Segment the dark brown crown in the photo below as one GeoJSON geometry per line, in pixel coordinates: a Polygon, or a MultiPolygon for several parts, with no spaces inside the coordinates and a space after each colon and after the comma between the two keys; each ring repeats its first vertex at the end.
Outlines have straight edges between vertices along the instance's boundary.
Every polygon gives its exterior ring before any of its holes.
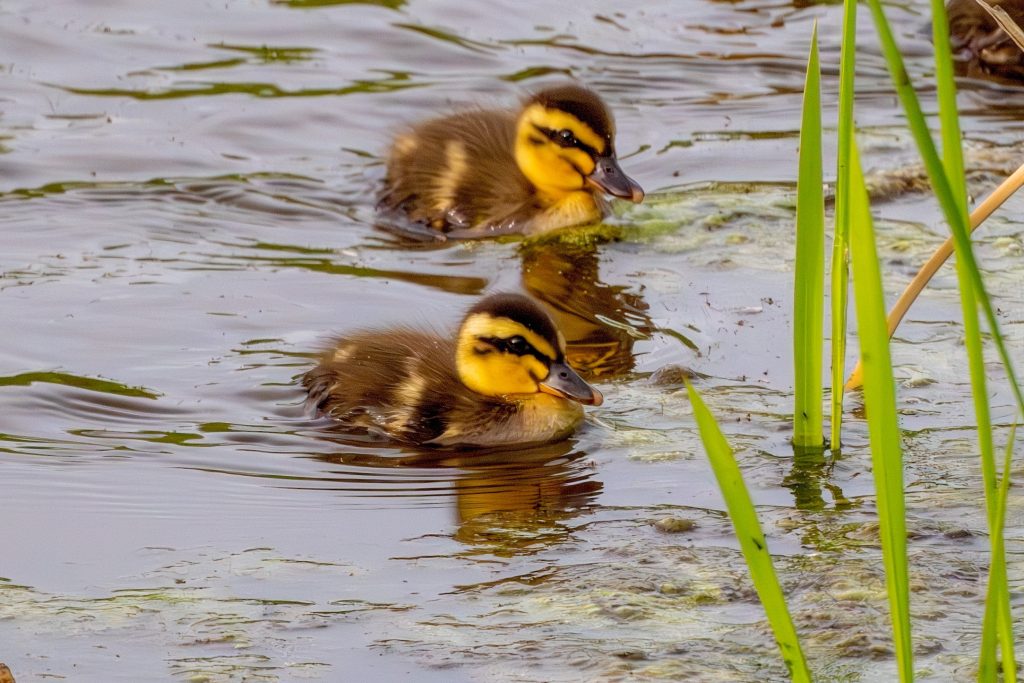
{"type": "Polygon", "coordinates": [[[471,308],[466,314],[466,318],[479,313],[485,313],[494,317],[503,317],[515,321],[545,339],[557,350],[559,346],[557,329],[548,313],[541,306],[531,299],[523,295],[510,293],[500,293],[486,297],[471,308]]]}
{"type": "Polygon", "coordinates": [[[614,134],[614,121],[602,99],[594,92],[586,88],[573,84],[565,84],[543,89],[531,97],[527,104],[539,103],[548,108],[552,108],[567,112],[588,125],[600,136],[610,142],[614,134]]]}

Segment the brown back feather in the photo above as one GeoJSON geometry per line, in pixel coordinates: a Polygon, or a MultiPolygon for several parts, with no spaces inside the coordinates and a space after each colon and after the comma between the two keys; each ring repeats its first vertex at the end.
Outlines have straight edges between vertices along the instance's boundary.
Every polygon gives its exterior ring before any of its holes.
{"type": "Polygon", "coordinates": [[[480,110],[431,120],[414,127],[407,138],[417,141],[415,148],[405,151],[395,144],[389,157],[385,192],[381,203],[389,208],[405,210],[413,220],[430,224],[436,221],[447,223],[451,220],[437,205],[439,185],[449,170],[447,152],[450,142],[460,143],[465,154],[465,170],[456,187],[456,206],[464,215],[459,217],[472,224],[495,219],[494,213],[508,213],[518,208],[525,196],[530,196],[532,188],[517,166],[514,157],[515,116],[509,112],[480,110]]]}

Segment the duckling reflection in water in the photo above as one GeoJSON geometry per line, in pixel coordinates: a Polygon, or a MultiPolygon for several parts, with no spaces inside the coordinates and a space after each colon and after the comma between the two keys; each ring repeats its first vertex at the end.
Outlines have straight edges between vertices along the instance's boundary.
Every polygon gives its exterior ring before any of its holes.
{"type": "Polygon", "coordinates": [[[466,313],[454,340],[407,328],[357,333],[337,340],[302,380],[318,410],[337,420],[342,427],[381,434],[401,443],[417,445],[493,447],[547,442],[566,438],[584,417],[581,404],[600,405],[603,395],[584,381],[565,361],[565,340],[545,311],[528,297],[514,294],[495,294],[484,299],[466,313]]]}
{"type": "Polygon", "coordinates": [[[565,523],[594,503],[595,498],[603,489],[602,483],[592,477],[592,469],[579,466],[582,453],[576,452],[556,460],[533,456],[526,460],[484,467],[474,463],[455,481],[457,528],[455,538],[463,543],[486,545],[498,556],[507,556],[522,552],[536,551],[539,546],[562,542],[572,535],[572,527],[565,523]]]}
{"type": "MultiPolygon", "coordinates": [[[[973,0],[951,0],[947,4],[951,46],[959,75],[981,78],[991,78],[1011,82],[1024,83],[1024,53],[998,25],[991,15],[973,0]]],[[[986,0],[993,6],[1002,7],[1017,24],[1024,24],[1024,0],[986,0]]]]}
{"type": "Polygon", "coordinates": [[[533,240],[523,244],[520,250],[523,288],[546,308],[567,340],[567,355],[572,365],[588,379],[613,377],[631,371],[635,363],[633,348],[636,341],[649,338],[655,329],[648,313],[648,306],[641,296],[621,285],[607,284],[600,279],[598,251],[594,244],[573,245],[533,240]]]}
{"type": "Polygon", "coordinates": [[[606,214],[607,205],[601,193],[641,202],[644,196],[642,188],[619,168],[614,145],[615,130],[612,116],[598,94],[577,85],[567,84],[544,89],[529,98],[518,112],[498,110],[469,111],[427,121],[396,137],[388,157],[385,185],[378,207],[408,216],[412,221],[453,237],[467,238],[516,233],[528,234],[599,221],[606,214]]]}
{"type": "Polygon", "coordinates": [[[589,507],[604,488],[584,452],[577,450],[572,439],[523,448],[462,451],[435,449],[403,449],[400,454],[381,454],[379,449],[365,449],[366,443],[318,430],[317,438],[328,440],[340,448],[334,452],[315,455],[317,459],[342,467],[331,471],[330,481],[356,487],[368,495],[378,492],[393,496],[435,496],[443,488],[454,494],[455,538],[463,543],[488,546],[491,552],[501,555],[535,551],[540,545],[564,541],[574,530],[565,522],[589,507]],[[388,476],[396,468],[416,470],[416,476],[388,476]],[[366,476],[366,470],[378,470],[374,476],[366,476]]]}

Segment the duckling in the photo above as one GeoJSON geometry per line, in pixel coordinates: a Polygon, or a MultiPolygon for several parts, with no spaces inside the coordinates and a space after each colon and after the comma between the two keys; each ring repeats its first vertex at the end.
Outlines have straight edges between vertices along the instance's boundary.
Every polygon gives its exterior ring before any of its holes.
{"type": "MultiPolygon", "coordinates": [[[[946,6],[948,17],[951,43],[959,75],[1016,82],[1024,82],[1024,54],[986,11],[973,0],[950,0],[946,6]]],[[[1024,24],[1024,0],[988,0],[990,5],[1002,7],[1017,24],[1024,24]]]]}
{"type": "Polygon", "coordinates": [[[615,154],[613,118],[598,94],[573,83],[545,88],[527,99],[518,113],[499,110],[469,111],[430,120],[397,137],[389,153],[385,187],[378,207],[405,214],[413,221],[453,237],[465,238],[517,233],[530,234],[599,221],[608,211],[602,193],[639,202],[644,198],[642,187],[621,170],[615,154]]]}
{"type": "Polygon", "coordinates": [[[302,380],[317,410],[339,421],[344,428],[375,433],[407,445],[495,447],[548,442],[568,437],[584,417],[581,404],[600,405],[604,398],[565,362],[565,337],[557,330],[550,316],[535,301],[518,294],[495,294],[484,299],[468,310],[453,340],[410,328],[361,332],[336,340],[302,380]]]}

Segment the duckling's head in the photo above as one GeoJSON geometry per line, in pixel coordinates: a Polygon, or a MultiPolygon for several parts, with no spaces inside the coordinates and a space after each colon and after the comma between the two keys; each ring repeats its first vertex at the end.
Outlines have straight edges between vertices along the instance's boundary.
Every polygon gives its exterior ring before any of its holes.
{"type": "Polygon", "coordinates": [[[603,400],[601,393],[589,385],[565,362],[565,338],[556,328],[550,316],[534,301],[519,294],[497,294],[484,299],[468,312],[459,329],[456,351],[456,367],[460,380],[471,390],[484,395],[496,397],[543,393],[589,405],[600,405],[603,400]]]}
{"type": "Polygon", "coordinates": [[[583,87],[567,84],[542,90],[528,99],[518,119],[515,146],[515,158],[520,169],[542,196],[555,201],[570,193],[580,191],[601,192],[639,202],[645,197],[642,188],[619,168],[614,147],[614,122],[607,108],[598,95],[583,87]]]}

